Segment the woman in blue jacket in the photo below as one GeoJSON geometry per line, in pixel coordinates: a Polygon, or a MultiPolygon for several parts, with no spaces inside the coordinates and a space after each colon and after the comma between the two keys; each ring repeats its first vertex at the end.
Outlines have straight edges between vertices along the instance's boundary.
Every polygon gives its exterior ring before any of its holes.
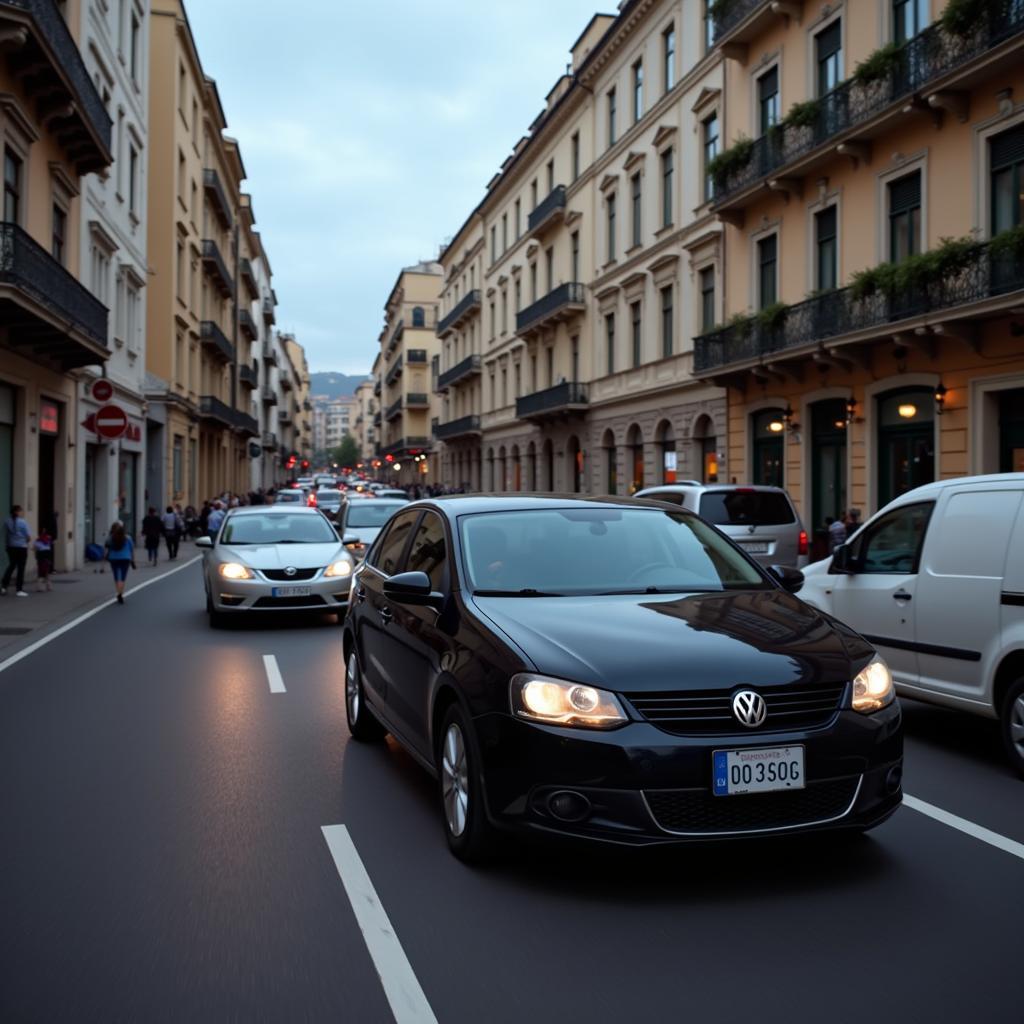
{"type": "Polygon", "coordinates": [[[111,528],[110,534],[105,543],[104,556],[110,564],[112,574],[114,579],[118,603],[123,605],[125,584],[129,567],[135,568],[134,557],[134,547],[132,539],[126,534],[123,523],[116,521],[111,528]]]}

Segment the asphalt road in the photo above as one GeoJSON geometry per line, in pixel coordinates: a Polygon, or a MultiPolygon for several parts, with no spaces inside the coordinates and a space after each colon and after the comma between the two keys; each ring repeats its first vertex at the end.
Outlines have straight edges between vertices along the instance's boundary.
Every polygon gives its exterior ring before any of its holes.
{"type": "MultiPolygon", "coordinates": [[[[870,836],[849,841],[783,840],[646,852],[510,843],[488,869],[466,869],[447,853],[431,782],[396,745],[362,746],[349,741],[344,723],[340,629],[327,618],[212,631],[206,626],[198,566],[189,567],[89,619],[0,674],[0,1021],[177,1021],[230,1020],[389,1022],[395,1019],[322,828],[345,825],[431,1010],[440,1022],[658,1021],[1022,1021],[1021,930],[1024,919],[1024,860],[906,807],[870,836]],[[275,655],[286,692],[271,692],[262,656],[275,655]]],[[[907,792],[1018,842],[1024,842],[1024,784],[1005,768],[991,724],[917,705],[908,708],[907,792]]]]}

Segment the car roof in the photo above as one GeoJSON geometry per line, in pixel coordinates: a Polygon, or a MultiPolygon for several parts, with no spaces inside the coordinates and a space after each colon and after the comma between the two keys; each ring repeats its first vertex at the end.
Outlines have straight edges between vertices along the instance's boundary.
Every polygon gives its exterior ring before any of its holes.
{"type": "Polygon", "coordinates": [[[931,482],[906,492],[891,501],[889,505],[906,504],[937,496],[946,488],[954,487],[960,489],[967,487],[990,487],[994,484],[1010,485],[1014,484],[1024,486],[1024,473],[1012,473],[990,474],[952,478],[931,482]]]}
{"type": "Polygon", "coordinates": [[[609,508],[666,509],[671,508],[674,512],[688,514],[683,510],[667,503],[645,498],[612,496],[583,496],[576,494],[521,493],[512,495],[502,494],[474,494],[443,496],[410,503],[413,508],[428,504],[436,507],[451,517],[485,512],[602,507],[609,508]]]}
{"type": "Polygon", "coordinates": [[[304,505],[270,505],[259,505],[241,506],[228,511],[231,516],[261,513],[278,514],[288,514],[293,515],[297,513],[320,515],[316,508],[304,505]]]}
{"type": "Polygon", "coordinates": [[[641,495],[654,491],[673,493],[690,493],[696,491],[751,491],[781,493],[787,493],[785,489],[772,485],[740,484],[723,483],[719,484],[673,484],[655,485],[644,488],[637,493],[641,495]]]}

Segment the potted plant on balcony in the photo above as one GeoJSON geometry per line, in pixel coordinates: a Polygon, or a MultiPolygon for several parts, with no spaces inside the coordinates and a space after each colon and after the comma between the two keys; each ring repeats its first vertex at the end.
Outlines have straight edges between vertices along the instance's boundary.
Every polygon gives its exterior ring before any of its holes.
{"type": "Polygon", "coordinates": [[[901,43],[891,42],[874,51],[856,65],[852,77],[855,84],[863,88],[879,81],[887,80],[893,72],[899,69],[903,61],[903,47],[901,43]]]}
{"type": "Polygon", "coordinates": [[[986,19],[987,15],[998,6],[990,0],[948,0],[939,17],[942,27],[946,33],[959,39],[970,37],[986,19]]]}
{"type": "Polygon", "coordinates": [[[708,162],[706,170],[714,184],[716,191],[724,188],[729,178],[748,165],[753,153],[754,141],[747,136],[740,136],[733,144],[708,162]]]}

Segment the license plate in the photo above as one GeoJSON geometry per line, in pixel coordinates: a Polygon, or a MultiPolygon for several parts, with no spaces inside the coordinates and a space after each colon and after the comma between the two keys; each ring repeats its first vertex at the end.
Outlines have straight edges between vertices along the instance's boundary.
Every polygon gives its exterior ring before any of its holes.
{"type": "Polygon", "coordinates": [[[751,554],[768,554],[769,550],[769,544],[766,542],[740,542],[745,551],[751,554]]]}
{"type": "Polygon", "coordinates": [[[713,752],[713,791],[716,796],[727,796],[805,788],[803,745],[787,747],[747,748],[732,750],[718,750],[713,752]]]}
{"type": "Polygon", "coordinates": [[[311,587],[307,586],[285,586],[283,587],[276,587],[272,588],[272,597],[303,597],[311,595],[311,587]]]}

